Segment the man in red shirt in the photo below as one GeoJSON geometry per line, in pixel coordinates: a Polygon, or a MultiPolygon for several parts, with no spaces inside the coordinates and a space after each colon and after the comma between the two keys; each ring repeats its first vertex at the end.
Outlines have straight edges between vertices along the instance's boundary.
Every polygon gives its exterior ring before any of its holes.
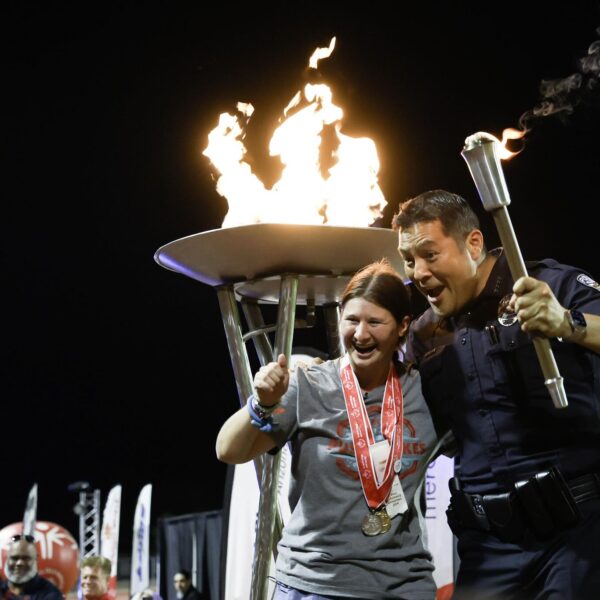
{"type": "Polygon", "coordinates": [[[99,556],[89,556],[82,561],[81,566],[81,586],[84,600],[108,600],[111,598],[108,592],[108,587],[111,571],[111,561],[107,558],[99,556]]]}

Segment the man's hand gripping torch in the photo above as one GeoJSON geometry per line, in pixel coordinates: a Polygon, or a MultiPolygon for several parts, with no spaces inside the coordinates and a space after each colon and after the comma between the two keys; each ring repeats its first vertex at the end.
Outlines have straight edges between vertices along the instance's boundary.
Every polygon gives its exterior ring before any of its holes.
{"type": "MultiPolygon", "coordinates": [[[[499,236],[507,258],[511,274],[514,281],[528,274],[507,209],[510,199],[498,153],[499,141],[493,136],[484,132],[479,132],[467,137],[461,154],[467,163],[485,210],[492,213],[499,236]]],[[[548,391],[556,408],[566,408],[568,404],[563,382],[548,339],[534,334],[532,338],[539,363],[541,367],[548,391]]]]}

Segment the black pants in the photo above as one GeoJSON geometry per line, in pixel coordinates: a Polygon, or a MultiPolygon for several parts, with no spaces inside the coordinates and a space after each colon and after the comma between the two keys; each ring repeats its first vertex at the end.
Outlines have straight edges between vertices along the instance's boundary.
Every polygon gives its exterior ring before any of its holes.
{"type": "Polygon", "coordinates": [[[486,532],[465,529],[458,535],[458,549],[460,563],[453,600],[598,600],[600,596],[600,499],[593,499],[579,505],[582,517],[578,525],[544,542],[537,541],[529,534],[518,544],[502,542],[486,532]]]}

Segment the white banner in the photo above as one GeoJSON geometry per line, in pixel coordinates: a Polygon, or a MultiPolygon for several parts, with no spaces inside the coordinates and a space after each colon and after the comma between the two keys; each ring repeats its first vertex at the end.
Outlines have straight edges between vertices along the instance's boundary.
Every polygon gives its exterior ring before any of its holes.
{"type": "Polygon", "coordinates": [[[454,586],[454,537],[447,523],[446,510],[449,504],[450,496],[448,481],[454,474],[454,459],[441,455],[429,464],[426,476],[425,485],[427,508],[426,514],[427,544],[429,549],[432,554],[435,567],[433,574],[438,591],[436,596],[437,600],[445,600],[451,598],[454,586]]]}
{"type": "Polygon", "coordinates": [[[150,560],[149,549],[150,527],[150,519],[152,484],[147,484],[142,489],[139,495],[134,516],[132,549],[131,556],[130,596],[143,592],[149,585],[149,568],[150,560]]]}
{"type": "Polygon", "coordinates": [[[108,592],[114,598],[116,598],[117,576],[118,549],[120,518],[121,492],[122,488],[120,484],[110,490],[106,503],[103,515],[100,546],[101,550],[101,556],[105,557],[111,560],[111,573],[108,592]]]}
{"type": "Polygon", "coordinates": [[[32,486],[32,487],[29,493],[23,517],[23,534],[34,536],[37,516],[37,483],[32,486]]]}
{"type": "MultiPolygon", "coordinates": [[[[230,498],[225,581],[225,600],[248,600],[250,592],[255,545],[255,532],[260,494],[254,461],[235,466],[233,484],[230,498]]],[[[284,524],[287,522],[291,513],[288,498],[289,482],[291,466],[291,457],[288,447],[284,446],[281,451],[278,487],[279,510],[284,524]]],[[[275,575],[273,560],[269,568],[271,577],[268,585],[267,598],[271,597],[274,590],[273,580],[275,575]]]]}

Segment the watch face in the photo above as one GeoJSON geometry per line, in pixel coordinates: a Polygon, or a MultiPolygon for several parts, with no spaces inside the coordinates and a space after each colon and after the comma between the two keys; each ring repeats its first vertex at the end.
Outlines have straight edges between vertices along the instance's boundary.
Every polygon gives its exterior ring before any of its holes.
{"type": "Polygon", "coordinates": [[[586,328],[587,324],[585,318],[582,313],[576,310],[571,310],[570,312],[574,327],[578,329],[586,328]]]}

